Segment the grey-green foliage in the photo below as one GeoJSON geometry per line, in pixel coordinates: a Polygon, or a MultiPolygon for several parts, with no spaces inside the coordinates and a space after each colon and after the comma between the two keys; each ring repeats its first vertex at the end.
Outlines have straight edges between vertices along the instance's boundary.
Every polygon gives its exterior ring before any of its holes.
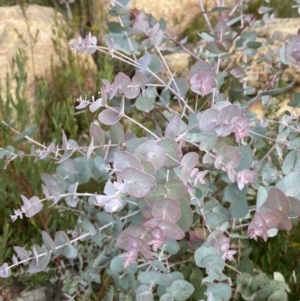
{"type": "MultiPolygon", "coordinates": [[[[30,250],[18,246],[14,247],[13,265],[4,262],[0,267],[0,277],[8,278],[14,265],[29,264],[28,273],[44,271],[50,260],[62,255],[69,264],[77,266],[77,270],[66,271],[63,290],[70,299],[80,291],[87,299],[92,293],[92,283],[104,287],[103,298],[110,300],[195,300],[199,298],[215,301],[230,300],[232,296],[232,285],[237,283],[237,292],[246,300],[287,300],[288,288],[284,281],[271,280],[263,273],[254,272],[248,256],[239,249],[241,240],[247,244],[249,238],[267,240],[281,230],[290,231],[293,225],[290,219],[299,217],[300,211],[297,163],[298,143],[298,130],[296,118],[285,116],[270,129],[266,119],[259,120],[247,109],[261,97],[268,102],[292,86],[274,87],[275,81],[287,67],[287,63],[299,65],[299,35],[288,37],[281,51],[280,61],[274,68],[275,74],[263,92],[247,86],[246,71],[262,45],[250,28],[254,25],[249,15],[243,16],[243,6],[235,6],[228,20],[220,13],[225,8],[216,8],[215,13],[219,15],[209,33],[201,33],[200,37],[208,44],[192,64],[187,78],[180,76],[176,78],[167,67],[163,58],[163,51],[185,50],[184,40],[173,45],[163,20],[157,21],[150,15],[128,8],[128,0],[120,0],[110,11],[111,15],[119,17],[123,26],[109,23],[110,32],[105,39],[108,47],[96,46],[97,38],[90,33],[84,38],[79,38],[70,46],[73,50],[92,54],[98,51],[108,54],[111,58],[124,60],[134,68],[133,74],[118,73],[110,80],[102,78],[101,96],[96,99],[79,98],[76,110],[87,109],[96,116],[89,129],[89,145],[81,145],[62,130],[60,146],[54,141],[34,152],[36,160],[54,160],[56,167],[54,174],[41,173],[43,198],[22,195],[23,206],[12,214],[12,220],[25,217],[31,218],[42,212],[45,200],[60,211],[62,205],[78,215],[75,230],[65,229],[57,231],[53,237],[42,231],[42,245],[34,244],[30,250]],[[243,67],[227,65],[232,49],[243,52],[245,62],[243,67]],[[244,28],[237,31],[234,27],[243,18],[244,28]],[[237,82],[231,91],[226,88],[229,81],[237,82]],[[242,273],[243,263],[252,274],[242,273]],[[137,133],[130,131],[134,125],[140,129],[137,133]],[[91,189],[88,183],[97,183],[91,189]],[[200,102],[204,105],[198,110],[200,102]]],[[[8,163],[24,156],[11,145],[0,149],[0,157],[8,163]]],[[[31,137],[36,127],[32,125],[17,137],[17,142],[25,139],[34,142],[31,137]]],[[[266,20],[271,9],[265,6],[259,10],[266,20]]]]}

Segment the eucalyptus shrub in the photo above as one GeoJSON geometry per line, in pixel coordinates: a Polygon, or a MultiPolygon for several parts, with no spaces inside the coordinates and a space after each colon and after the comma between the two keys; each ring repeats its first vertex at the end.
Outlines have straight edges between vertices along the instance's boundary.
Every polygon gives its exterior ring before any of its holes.
{"type": "MultiPolygon", "coordinates": [[[[272,68],[273,73],[263,89],[258,91],[247,84],[246,70],[255,60],[264,61],[266,57],[255,57],[259,48],[265,45],[257,39],[254,29],[269,21],[271,8],[263,5],[257,14],[247,15],[243,11],[246,7],[237,1],[232,8],[216,7],[213,11],[217,17],[213,24],[203,10],[209,31],[199,33],[201,40],[206,43],[205,50],[190,50],[185,46],[187,39],[178,41],[170,36],[163,19],[158,20],[136,9],[129,9],[128,0],[114,1],[110,13],[121,21],[108,23],[110,32],[106,37],[107,46],[97,46],[97,39],[90,34],[71,43],[72,50],[93,54],[98,50],[133,67],[133,74],[118,73],[111,82],[103,78],[99,97],[88,99],[80,97],[76,108],[98,114],[96,120],[90,124],[88,146],[82,145],[67,137],[63,130],[61,146],[54,142],[46,146],[32,139],[32,127],[27,128],[16,139],[26,138],[35,148],[35,160],[54,160],[57,165],[55,174],[41,173],[43,197],[21,195],[23,205],[11,215],[12,222],[19,218],[32,218],[43,209],[45,200],[59,209],[63,204],[78,216],[76,229],[58,230],[54,236],[42,230],[43,245],[33,244],[30,250],[15,245],[12,264],[3,263],[0,272],[2,278],[10,277],[12,268],[27,264],[26,272],[30,274],[48,270],[50,261],[62,256],[61,264],[63,269],[60,273],[66,298],[73,299],[78,295],[91,296],[95,283],[104,294],[101,300],[208,300],[212,301],[233,300],[287,300],[289,289],[281,273],[274,271],[274,280],[254,266],[249,258],[251,251],[247,246],[249,239],[266,241],[281,231],[290,231],[300,215],[299,128],[296,115],[287,112],[277,120],[268,118],[267,108],[273,105],[276,96],[292,86],[279,86],[280,76],[289,64],[300,65],[299,51],[300,35],[289,36],[278,53],[272,68]],[[163,57],[165,52],[185,51],[191,54],[192,63],[188,76],[173,75],[163,57]],[[260,119],[249,110],[258,101],[262,102],[264,113],[260,119]],[[91,181],[98,183],[97,191],[85,191],[91,181]],[[239,55],[244,59],[239,63],[232,58],[239,55]],[[259,12],[263,17],[261,21],[255,22],[259,12]]],[[[25,155],[9,145],[0,149],[0,156],[8,165],[14,160],[22,160],[25,155]]],[[[299,94],[295,94],[294,100],[289,103],[290,107],[300,107],[299,94]]]]}

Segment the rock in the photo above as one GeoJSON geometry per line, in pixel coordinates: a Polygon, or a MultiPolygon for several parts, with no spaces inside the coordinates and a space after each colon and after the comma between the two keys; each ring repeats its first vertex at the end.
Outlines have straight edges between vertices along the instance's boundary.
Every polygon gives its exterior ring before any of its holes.
{"type": "MultiPolygon", "coordinates": [[[[86,80],[85,90],[91,91],[91,89],[95,89],[96,81],[95,83],[96,65],[90,55],[82,55],[70,52],[67,39],[62,38],[57,40],[59,47],[59,54],[56,52],[52,40],[54,30],[57,33],[66,33],[69,29],[63,17],[60,13],[56,13],[52,8],[35,5],[28,5],[24,10],[20,6],[0,7],[0,80],[2,87],[5,87],[5,81],[7,71],[11,76],[11,65],[12,59],[16,54],[18,48],[22,48],[27,58],[25,65],[25,69],[27,73],[27,79],[26,96],[32,105],[35,95],[35,77],[44,77],[51,87],[52,76],[51,73],[51,67],[58,68],[62,65],[62,60],[66,60],[69,54],[74,60],[74,64],[80,68],[84,68],[89,70],[86,80]]],[[[13,80],[10,91],[14,97],[16,85],[13,80]]]]}

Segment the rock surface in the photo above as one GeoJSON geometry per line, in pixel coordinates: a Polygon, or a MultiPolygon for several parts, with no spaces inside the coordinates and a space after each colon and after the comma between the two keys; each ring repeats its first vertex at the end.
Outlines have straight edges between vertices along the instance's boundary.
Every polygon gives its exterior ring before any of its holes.
{"type": "MultiPolygon", "coordinates": [[[[35,77],[43,76],[47,81],[51,83],[51,67],[59,67],[61,64],[61,57],[66,58],[70,52],[67,40],[59,41],[60,45],[60,55],[56,53],[52,40],[54,29],[57,32],[67,29],[67,25],[60,13],[56,14],[54,9],[37,5],[28,5],[24,11],[20,6],[0,7],[0,80],[2,87],[5,87],[6,72],[11,73],[11,64],[12,60],[19,48],[22,48],[27,58],[25,69],[27,73],[27,84],[26,95],[29,100],[33,100],[35,96],[35,77]]],[[[79,68],[88,68],[90,71],[90,78],[85,81],[88,83],[87,89],[91,89],[95,84],[96,65],[90,55],[81,55],[73,53],[74,59],[79,68]]],[[[10,92],[14,95],[16,85],[13,81],[10,92]]]]}

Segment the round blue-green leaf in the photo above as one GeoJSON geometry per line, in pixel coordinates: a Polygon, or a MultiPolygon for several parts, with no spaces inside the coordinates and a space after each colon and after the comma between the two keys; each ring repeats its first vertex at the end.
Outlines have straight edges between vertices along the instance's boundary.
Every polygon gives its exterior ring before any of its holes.
{"type": "Polygon", "coordinates": [[[113,163],[114,165],[114,169],[117,171],[121,171],[127,167],[132,167],[137,169],[142,170],[142,166],[140,160],[134,155],[126,151],[118,151],[114,153],[114,159],[113,163]]]}
{"type": "Polygon", "coordinates": [[[207,286],[207,290],[205,294],[211,298],[210,300],[215,301],[229,301],[231,297],[232,291],[230,285],[223,283],[208,283],[207,286]]]}
{"type": "Polygon", "coordinates": [[[117,256],[113,258],[110,263],[110,268],[113,272],[117,274],[121,273],[124,269],[124,264],[126,259],[122,257],[117,256]]]}
{"type": "Polygon", "coordinates": [[[166,293],[167,294],[163,294],[160,298],[159,301],[174,301],[174,299],[171,295],[166,293]]]}
{"type": "Polygon", "coordinates": [[[157,170],[163,167],[165,163],[166,159],[166,152],[164,148],[160,146],[154,141],[150,140],[140,145],[134,150],[134,154],[139,160],[144,161],[149,161],[155,166],[156,170],[157,170]]]}
{"type": "Polygon", "coordinates": [[[194,288],[192,284],[184,280],[176,280],[172,282],[171,286],[167,287],[166,289],[167,293],[173,297],[175,301],[182,301],[186,300],[193,294],[194,290],[194,288]]]}
{"type": "Polygon", "coordinates": [[[193,223],[193,213],[190,204],[184,198],[180,198],[179,200],[180,216],[180,217],[176,224],[181,228],[183,232],[187,232],[189,230],[193,223]]]}
{"type": "Polygon", "coordinates": [[[138,276],[138,280],[143,284],[149,285],[150,284],[161,285],[166,286],[170,286],[172,282],[172,281],[171,277],[167,274],[151,271],[147,271],[149,272],[139,272],[138,276]]]}
{"type": "Polygon", "coordinates": [[[298,171],[296,172],[292,172],[287,175],[276,184],[275,187],[279,189],[288,196],[292,196],[298,199],[300,199],[300,193],[299,189],[300,185],[300,172],[298,171]]]}
{"type": "Polygon", "coordinates": [[[124,169],[123,169],[120,175],[122,179],[127,181],[129,185],[127,190],[128,194],[135,197],[140,198],[144,197],[156,183],[156,181],[154,177],[144,172],[132,167],[128,167],[124,169]]]}
{"type": "Polygon", "coordinates": [[[34,249],[34,257],[29,266],[28,271],[31,274],[37,273],[44,270],[48,265],[50,261],[51,257],[51,253],[46,251],[45,247],[40,247],[37,245],[33,245],[32,249],[34,249]]]}
{"type": "Polygon", "coordinates": [[[241,218],[245,217],[248,213],[249,211],[249,207],[247,202],[245,198],[245,200],[242,199],[237,201],[232,202],[229,209],[231,214],[233,218],[241,218]]]}
{"type": "Polygon", "coordinates": [[[245,169],[249,169],[252,165],[253,161],[253,153],[249,147],[247,146],[242,145],[237,147],[238,150],[241,154],[241,160],[239,166],[234,170],[237,172],[241,171],[245,169]]]}
{"type": "Polygon", "coordinates": [[[141,96],[139,96],[136,101],[135,104],[136,108],[140,111],[148,113],[149,112],[153,110],[155,106],[154,107],[155,101],[155,99],[153,98],[141,96]]]}
{"type": "Polygon", "coordinates": [[[136,301],[153,301],[153,296],[152,291],[149,287],[145,285],[141,285],[141,286],[137,288],[136,293],[136,301]]]}
{"type": "Polygon", "coordinates": [[[158,143],[158,145],[165,149],[167,157],[165,162],[164,167],[170,169],[180,165],[181,160],[182,156],[182,151],[179,145],[175,140],[168,138],[162,138],[158,143]]]}
{"type": "Polygon", "coordinates": [[[165,220],[173,222],[177,222],[180,216],[179,205],[178,201],[174,199],[170,198],[162,198],[155,201],[152,206],[152,216],[156,218],[161,218],[165,220]]]}
{"type": "Polygon", "coordinates": [[[180,249],[180,245],[178,244],[176,240],[171,239],[167,239],[167,241],[164,248],[168,253],[173,254],[177,254],[180,249]]]}
{"type": "Polygon", "coordinates": [[[216,265],[221,269],[223,269],[225,265],[225,260],[224,260],[217,255],[216,249],[212,247],[209,243],[203,243],[196,251],[194,255],[196,265],[202,268],[207,268],[207,267],[212,265],[216,265]]]}
{"type": "Polygon", "coordinates": [[[228,221],[228,219],[225,215],[215,212],[209,212],[205,214],[205,217],[207,225],[211,227],[216,227],[228,221]]]}
{"type": "Polygon", "coordinates": [[[298,218],[300,215],[300,201],[297,199],[292,197],[288,197],[289,200],[291,204],[291,211],[287,213],[288,217],[293,218],[298,218]]]}

